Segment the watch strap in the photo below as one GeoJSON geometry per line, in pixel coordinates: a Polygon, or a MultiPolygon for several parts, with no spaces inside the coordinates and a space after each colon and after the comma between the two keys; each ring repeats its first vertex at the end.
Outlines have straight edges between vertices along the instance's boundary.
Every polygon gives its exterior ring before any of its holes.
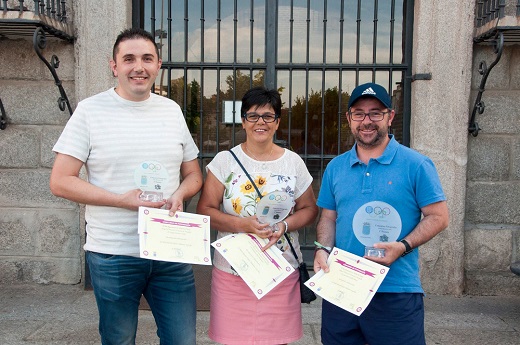
{"type": "Polygon", "coordinates": [[[413,249],[408,242],[404,239],[403,239],[399,241],[400,243],[404,244],[405,248],[405,252],[401,255],[402,257],[408,254],[413,251],[413,249]]]}

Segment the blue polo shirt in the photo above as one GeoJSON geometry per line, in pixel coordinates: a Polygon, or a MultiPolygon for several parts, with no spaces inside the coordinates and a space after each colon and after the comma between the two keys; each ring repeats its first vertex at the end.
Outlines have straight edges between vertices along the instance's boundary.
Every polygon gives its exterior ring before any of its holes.
{"type": "MultiPolygon", "coordinates": [[[[397,239],[390,237],[390,241],[402,239],[414,229],[421,219],[421,208],[430,204],[446,200],[436,169],[431,159],[397,142],[393,135],[389,135],[390,141],[382,155],[376,159],[372,159],[366,164],[359,160],[356,151],[356,145],[349,151],[333,159],[326,168],[317,202],[319,207],[337,211],[336,230],[336,247],[363,257],[365,246],[362,242],[371,229],[364,231],[363,224],[369,225],[369,221],[363,223],[361,215],[369,212],[373,215],[375,209],[381,216],[395,217],[385,225],[378,225],[389,227],[397,239]]],[[[418,249],[396,260],[391,266],[388,274],[379,288],[377,292],[400,292],[423,293],[419,273],[419,262],[418,249]]],[[[386,239],[379,237],[377,242],[386,239]]]]}

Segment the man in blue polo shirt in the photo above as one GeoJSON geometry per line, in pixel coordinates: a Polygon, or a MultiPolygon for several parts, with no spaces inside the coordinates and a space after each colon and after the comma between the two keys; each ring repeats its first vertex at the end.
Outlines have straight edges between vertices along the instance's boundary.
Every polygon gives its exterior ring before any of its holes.
{"type": "Polygon", "coordinates": [[[359,317],[323,300],[321,339],[324,345],[349,344],[355,345],[402,344],[418,345],[425,344],[423,292],[419,275],[419,256],[416,248],[430,240],[448,226],[449,218],[446,200],[435,166],[429,158],[397,142],[389,130],[395,115],[388,92],[379,84],[367,83],[354,88],[348,104],[347,119],[356,142],[351,150],[333,159],[326,168],[317,203],[322,209],[320,220],[317,227],[317,239],[320,244],[315,253],[314,270],[330,271],[327,264],[328,252],[327,247],[337,247],[360,256],[364,256],[366,247],[376,247],[375,256],[364,257],[389,267],[389,272],[366,310],[359,317]]]}

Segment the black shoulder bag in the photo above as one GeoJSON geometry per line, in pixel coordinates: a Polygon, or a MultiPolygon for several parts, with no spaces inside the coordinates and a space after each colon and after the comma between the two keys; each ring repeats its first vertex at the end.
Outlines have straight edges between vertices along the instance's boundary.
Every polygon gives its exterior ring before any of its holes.
{"type": "MultiPolygon", "coordinates": [[[[310,276],[305,262],[302,260],[298,267],[299,271],[300,292],[301,298],[301,303],[306,303],[308,304],[313,301],[317,298],[313,291],[303,283],[310,279],[310,276]]],[[[262,195],[255,183],[247,171],[233,151],[229,149],[229,151],[242,169],[254,187],[257,192],[259,198],[262,198],[262,195]]],[[[285,232],[284,235],[288,243],[295,258],[299,263],[299,259],[296,253],[289,237],[285,232]]]]}

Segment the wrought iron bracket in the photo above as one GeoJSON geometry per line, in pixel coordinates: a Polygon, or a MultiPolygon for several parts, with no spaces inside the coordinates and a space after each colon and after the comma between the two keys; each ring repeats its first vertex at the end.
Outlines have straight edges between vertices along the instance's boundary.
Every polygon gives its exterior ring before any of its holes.
{"type": "Polygon", "coordinates": [[[412,79],[410,80],[413,82],[417,80],[431,80],[432,78],[432,74],[430,73],[417,73],[419,74],[415,74],[408,78],[412,79]]]}
{"type": "Polygon", "coordinates": [[[0,130],[5,130],[7,126],[7,118],[5,110],[2,102],[0,98],[0,113],[1,111],[0,120],[0,130]]]}
{"type": "Polygon", "coordinates": [[[479,89],[472,112],[468,128],[469,133],[473,136],[476,137],[481,129],[476,121],[476,114],[482,114],[485,110],[485,104],[482,100],[482,95],[485,90],[485,86],[488,77],[492,69],[499,61],[501,57],[503,51],[504,41],[504,36],[502,32],[497,32],[494,38],[493,42],[493,46],[494,52],[496,56],[495,60],[491,63],[489,68],[484,60],[480,62],[479,67],[479,73],[483,76],[479,86],[479,89]]]}
{"type": "Polygon", "coordinates": [[[46,60],[42,53],[42,49],[45,49],[46,45],[46,37],[44,31],[40,26],[35,31],[33,35],[33,46],[38,56],[45,64],[50,71],[54,79],[55,84],[58,88],[60,93],[60,97],[58,99],[58,105],[60,110],[63,111],[67,108],[71,116],[73,112],[68,99],[68,98],[60,80],[56,72],[56,69],[59,68],[59,59],[56,55],[52,55],[50,62],[46,60]]]}

